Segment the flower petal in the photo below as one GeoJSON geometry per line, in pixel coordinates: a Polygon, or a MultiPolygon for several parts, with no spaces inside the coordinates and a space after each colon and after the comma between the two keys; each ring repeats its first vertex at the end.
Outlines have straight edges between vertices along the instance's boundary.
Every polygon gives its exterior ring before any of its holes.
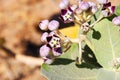
{"type": "Polygon", "coordinates": [[[67,12],[67,10],[66,9],[62,9],[61,11],[61,15],[65,15],[67,12]]]}
{"type": "Polygon", "coordinates": [[[60,47],[56,48],[53,48],[52,51],[54,56],[60,56],[62,53],[62,48],[60,47]]]}
{"type": "Polygon", "coordinates": [[[46,37],[47,39],[48,33],[46,32],[44,32],[41,37],[41,41],[44,42],[48,41],[47,40],[46,37]]]}

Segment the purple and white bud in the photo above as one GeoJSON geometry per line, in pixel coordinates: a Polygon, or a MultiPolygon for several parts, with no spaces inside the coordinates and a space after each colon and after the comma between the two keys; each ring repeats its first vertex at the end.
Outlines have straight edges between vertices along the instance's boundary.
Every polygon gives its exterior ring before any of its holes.
{"type": "Polygon", "coordinates": [[[79,8],[80,8],[84,11],[88,10],[90,7],[89,3],[88,2],[84,2],[82,1],[79,6],[79,8]]]}
{"type": "Polygon", "coordinates": [[[82,9],[81,8],[77,8],[75,12],[78,14],[82,13],[82,9]]]}
{"type": "Polygon", "coordinates": [[[44,42],[48,41],[47,40],[46,37],[47,39],[48,33],[46,32],[44,32],[41,37],[41,41],[44,42]]]}
{"type": "Polygon", "coordinates": [[[73,9],[71,10],[74,11],[77,9],[77,5],[73,5],[69,8],[73,9]]]}
{"type": "Polygon", "coordinates": [[[44,45],[40,48],[39,52],[41,57],[44,57],[48,56],[49,52],[50,52],[50,48],[45,45],[44,45]]]}
{"type": "Polygon", "coordinates": [[[68,7],[70,3],[69,0],[62,0],[59,5],[60,9],[64,9],[68,7]]]}
{"type": "Polygon", "coordinates": [[[97,12],[98,11],[98,7],[96,6],[92,6],[92,10],[91,10],[93,14],[97,12]]]}
{"type": "Polygon", "coordinates": [[[96,1],[100,4],[105,4],[109,1],[107,0],[98,0],[96,1]]]}
{"type": "Polygon", "coordinates": [[[41,30],[48,30],[48,25],[49,21],[48,20],[44,20],[40,22],[39,27],[41,30]]]}
{"type": "Polygon", "coordinates": [[[120,16],[113,18],[112,23],[116,25],[116,26],[120,26],[120,16]]]}
{"type": "Polygon", "coordinates": [[[90,1],[88,2],[90,6],[90,7],[95,6],[97,6],[95,2],[90,1]]]}
{"type": "Polygon", "coordinates": [[[50,23],[48,25],[48,29],[52,31],[58,29],[59,27],[59,22],[55,20],[54,20],[50,21],[50,23]]]}

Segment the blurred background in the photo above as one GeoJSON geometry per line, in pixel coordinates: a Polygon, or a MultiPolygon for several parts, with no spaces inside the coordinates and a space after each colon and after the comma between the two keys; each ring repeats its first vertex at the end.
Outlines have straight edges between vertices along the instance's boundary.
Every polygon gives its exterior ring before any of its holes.
{"type": "MultiPolygon", "coordinates": [[[[40,73],[40,68],[41,60],[39,56],[39,49],[41,45],[40,37],[42,33],[42,32],[39,28],[39,22],[44,19],[48,19],[50,20],[55,18],[56,20],[58,16],[60,11],[58,5],[58,4],[60,0],[0,0],[0,80],[46,80],[40,73]]],[[[108,0],[112,2],[112,5],[116,5],[120,4],[120,0],[108,0]]],[[[71,0],[72,3],[75,0],[71,0]]],[[[94,0],[88,0],[91,1],[96,1],[94,0]]]]}

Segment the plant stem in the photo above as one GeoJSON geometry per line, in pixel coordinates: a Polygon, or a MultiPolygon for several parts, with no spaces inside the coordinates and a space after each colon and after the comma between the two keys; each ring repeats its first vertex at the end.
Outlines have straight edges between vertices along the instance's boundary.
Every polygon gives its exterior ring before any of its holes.
{"type": "Polygon", "coordinates": [[[91,23],[90,28],[93,28],[94,25],[104,18],[102,14],[99,18],[98,20],[97,18],[97,22],[96,20],[92,25],[91,23]]]}
{"type": "Polygon", "coordinates": [[[79,42],[79,52],[78,63],[81,64],[82,58],[82,50],[81,43],[81,39],[79,42]]]}

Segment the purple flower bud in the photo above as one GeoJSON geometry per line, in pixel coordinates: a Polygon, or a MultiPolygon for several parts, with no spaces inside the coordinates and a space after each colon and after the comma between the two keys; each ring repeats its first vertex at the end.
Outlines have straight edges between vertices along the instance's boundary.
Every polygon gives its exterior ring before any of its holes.
{"type": "Polygon", "coordinates": [[[40,48],[39,52],[41,57],[44,57],[48,56],[49,52],[50,52],[50,48],[45,45],[44,45],[40,48]]]}
{"type": "Polygon", "coordinates": [[[92,6],[92,13],[96,13],[98,10],[97,6],[92,6]]]}
{"type": "Polygon", "coordinates": [[[59,5],[60,9],[64,9],[68,7],[70,3],[69,0],[62,0],[59,5]]]}
{"type": "Polygon", "coordinates": [[[46,32],[44,32],[41,37],[41,41],[44,42],[48,41],[46,39],[48,35],[48,33],[46,32]]]}
{"type": "Polygon", "coordinates": [[[96,3],[95,3],[91,1],[87,2],[89,3],[90,7],[95,6],[97,6],[96,3]]]}
{"type": "Polygon", "coordinates": [[[80,8],[85,11],[89,9],[90,6],[88,2],[81,2],[79,6],[79,8],[80,8]]]}
{"type": "Polygon", "coordinates": [[[77,5],[73,5],[69,8],[73,9],[71,10],[74,11],[77,9],[77,5]]]}
{"type": "Polygon", "coordinates": [[[41,30],[47,30],[49,28],[47,28],[49,21],[48,20],[44,20],[40,22],[39,27],[41,30]]]}
{"type": "Polygon", "coordinates": [[[50,21],[50,23],[48,25],[48,29],[52,31],[58,29],[59,26],[59,22],[55,20],[54,20],[50,21]]]}
{"type": "Polygon", "coordinates": [[[82,9],[81,8],[77,8],[75,12],[78,14],[82,13],[82,9]]]}
{"type": "Polygon", "coordinates": [[[113,24],[117,25],[115,26],[120,26],[120,16],[113,18],[113,21],[112,19],[113,24]]]}
{"type": "Polygon", "coordinates": [[[96,1],[100,4],[105,4],[109,1],[107,0],[98,0],[96,1]]]}

